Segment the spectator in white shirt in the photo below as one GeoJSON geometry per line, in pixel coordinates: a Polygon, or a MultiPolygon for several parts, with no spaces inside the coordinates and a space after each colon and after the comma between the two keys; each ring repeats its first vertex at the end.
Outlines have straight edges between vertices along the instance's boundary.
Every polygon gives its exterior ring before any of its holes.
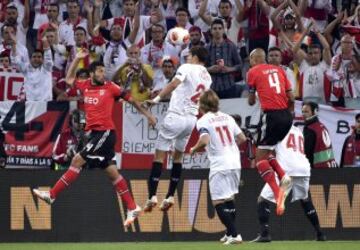
{"type": "Polygon", "coordinates": [[[18,51],[16,43],[13,44],[11,59],[18,67],[20,71],[24,74],[24,82],[23,89],[25,96],[26,101],[52,101],[52,71],[53,63],[52,56],[49,44],[45,35],[42,41],[44,51],[40,50],[35,50],[31,56],[30,63],[25,64],[21,62],[21,59],[18,51]]]}
{"type": "Polygon", "coordinates": [[[78,1],[76,0],[69,0],[67,3],[68,18],[60,24],[59,29],[59,42],[67,46],[71,46],[75,45],[74,35],[74,31],[76,27],[80,26],[84,28],[87,32],[88,35],[90,33],[87,31],[92,31],[93,27],[92,28],[92,8],[87,9],[87,20],[84,18],[80,16],[80,6],[78,1]],[[91,22],[88,22],[88,20],[91,20],[91,22]]]}
{"type": "MultiPolygon", "coordinates": [[[[16,43],[17,50],[19,55],[20,55],[20,59],[22,63],[29,63],[29,60],[28,51],[26,47],[17,41],[17,39],[13,39],[12,37],[17,37],[16,34],[16,26],[10,25],[5,25],[1,27],[1,37],[3,38],[3,42],[0,45],[0,54],[4,51],[10,55],[12,50],[12,47],[13,43],[16,43]]],[[[15,66],[14,63],[13,66],[15,66]]]]}

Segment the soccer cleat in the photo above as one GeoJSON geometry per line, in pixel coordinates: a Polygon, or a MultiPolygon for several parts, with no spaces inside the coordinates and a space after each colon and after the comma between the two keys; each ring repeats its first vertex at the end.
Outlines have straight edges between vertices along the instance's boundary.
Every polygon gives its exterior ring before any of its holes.
{"type": "Polygon", "coordinates": [[[239,244],[242,243],[242,238],[240,234],[239,233],[236,237],[228,236],[226,242],[223,243],[223,245],[239,244]]]}
{"type": "Polygon", "coordinates": [[[129,227],[139,216],[141,211],[141,207],[137,205],[135,209],[131,210],[128,210],[127,213],[127,217],[124,223],[124,224],[125,227],[129,227]]]}
{"type": "Polygon", "coordinates": [[[155,195],[151,197],[152,198],[147,200],[143,209],[143,210],[145,213],[150,212],[151,212],[153,208],[157,205],[158,201],[156,196],[155,195]]]}
{"type": "Polygon", "coordinates": [[[160,206],[160,210],[164,212],[168,211],[174,204],[174,198],[173,196],[169,196],[169,197],[163,200],[160,206]]]}
{"type": "Polygon", "coordinates": [[[262,236],[261,234],[257,234],[259,235],[253,240],[249,242],[254,243],[266,243],[271,242],[271,237],[268,233],[266,236],[262,236]]]}
{"type": "Polygon", "coordinates": [[[321,232],[317,233],[317,235],[316,240],[319,241],[327,241],[326,235],[321,232]]]}
{"type": "Polygon", "coordinates": [[[291,177],[288,176],[288,175],[284,175],[280,182],[280,186],[278,196],[276,202],[277,206],[276,209],[276,213],[279,217],[280,216],[284,213],[285,209],[285,204],[286,198],[288,194],[289,188],[291,184],[291,177]]]}
{"type": "Polygon", "coordinates": [[[54,204],[55,199],[51,198],[50,196],[50,192],[48,191],[42,191],[37,189],[33,189],[33,193],[39,198],[44,201],[48,204],[51,205],[53,202],[54,204]]]}
{"type": "Polygon", "coordinates": [[[225,242],[226,242],[229,236],[228,236],[225,234],[220,240],[220,242],[224,243],[225,242]]]}

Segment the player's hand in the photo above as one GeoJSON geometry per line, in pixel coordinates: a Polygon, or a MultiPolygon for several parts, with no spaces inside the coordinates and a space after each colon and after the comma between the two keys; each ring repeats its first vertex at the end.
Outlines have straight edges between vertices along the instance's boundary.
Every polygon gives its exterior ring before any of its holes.
{"type": "Polygon", "coordinates": [[[157,124],[157,120],[155,116],[152,115],[148,117],[148,122],[151,127],[155,128],[156,124],[157,124]]]}
{"type": "Polygon", "coordinates": [[[194,147],[191,147],[189,153],[192,155],[196,152],[194,147]]]}
{"type": "Polygon", "coordinates": [[[4,169],[6,165],[6,157],[0,157],[0,169],[4,169]]]}
{"type": "Polygon", "coordinates": [[[141,104],[144,108],[148,109],[157,103],[155,102],[151,99],[147,100],[146,100],[141,104]]]}

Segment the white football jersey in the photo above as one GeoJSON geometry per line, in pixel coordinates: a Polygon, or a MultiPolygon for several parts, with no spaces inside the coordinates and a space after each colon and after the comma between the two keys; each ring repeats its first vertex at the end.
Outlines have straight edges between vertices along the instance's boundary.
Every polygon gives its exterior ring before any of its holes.
{"type": "Polygon", "coordinates": [[[198,115],[198,104],[201,93],[209,89],[212,82],[211,77],[207,70],[204,66],[195,64],[182,64],[178,69],[174,77],[181,81],[181,82],[173,92],[170,101],[168,111],[173,112],[180,114],[189,114],[198,115]]]}
{"type": "Polygon", "coordinates": [[[287,135],[281,143],[277,144],[275,150],[276,154],[276,158],[281,166],[284,170],[289,176],[310,176],[310,164],[304,153],[304,139],[302,131],[300,129],[293,125],[287,135]]]}
{"type": "Polygon", "coordinates": [[[238,126],[235,121],[230,115],[220,112],[215,113],[208,112],[197,121],[197,129],[201,135],[206,134],[210,135],[210,143],[207,145],[206,150],[208,154],[208,158],[210,162],[210,176],[214,173],[218,171],[226,170],[231,169],[241,169],[240,153],[237,145],[235,139],[236,136],[243,132],[238,126]]]}

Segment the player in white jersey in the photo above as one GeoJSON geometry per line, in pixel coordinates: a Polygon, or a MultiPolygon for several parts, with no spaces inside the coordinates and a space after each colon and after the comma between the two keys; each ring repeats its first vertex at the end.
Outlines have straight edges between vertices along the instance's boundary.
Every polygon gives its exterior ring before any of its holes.
{"type": "Polygon", "coordinates": [[[246,141],[246,137],[233,118],[229,115],[219,111],[219,99],[214,91],[208,90],[203,93],[200,98],[200,111],[205,114],[197,121],[197,129],[200,135],[197,143],[191,148],[190,152],[194,153],[206,147],[210,163],[209,184],[211,199],[218,215],[221,221],[227,229],[225,236],[220,241],[227,245],[231,244],[242,243],[241,235],[237,233],[235,222],[236,216],[236,211],[234,201],[234,195],[238,193],[240,178],[241,165],[240,158],[240,153],[237,144],[246,141]]]}
{"type": "MultiPolygon", "coordinates": [[[[276,154],[276,158],[283,168],[286,174],[292,178],[292,183],[285,192],[287,196],[291,190],[292,194],[292,202],[300,200],[302,206],[307,217],[315,229],[317,234],[317,240],[322,241],[326,240],[325,236],[321,231],[317,214],[310,197],[308,197],[310,176],[310,164],[304,153],[304,139],[302,131],[293,125],[287,135],[282,142],[277,145],[275,150],[276,154]]],[[[275,203],[274,194],[267,183],[263,188],[258,199],[258,218],[260,225],[260,232],[257,238],[252,242],[270,242],[271,240],[269,229],[270,206],[269,202],[275,203]]]]}
{"type": "Polygon", "coordinates": [[[204,66],[208,57],[208,53],[206,49],[202,47],[192,47],[188,59],[189,63],[181,65],[178,69],[173,79],[154,99],[146,101],[146,104],[151,105],[158,103],[162,98],[167,96],[172,93],[167,113],[160,127],[159,136],[156,147],[154,160],[148,182],[149,198],[145,204],[144,211],[149,213],[157,204],[157,200],[156,193],[159,180],[161,173],[163,162],[172,145],[174,146],[173,164],[171,174],[169,189],[167,194],[160,206],[161,211],[167,211],[174,203],[174,196],[176,188],[181,176],[183,156],[188,140],[196,123],[198,111],[198,101],[202,92],[210,88],[212,82],[211,77],[204,66]]]}

